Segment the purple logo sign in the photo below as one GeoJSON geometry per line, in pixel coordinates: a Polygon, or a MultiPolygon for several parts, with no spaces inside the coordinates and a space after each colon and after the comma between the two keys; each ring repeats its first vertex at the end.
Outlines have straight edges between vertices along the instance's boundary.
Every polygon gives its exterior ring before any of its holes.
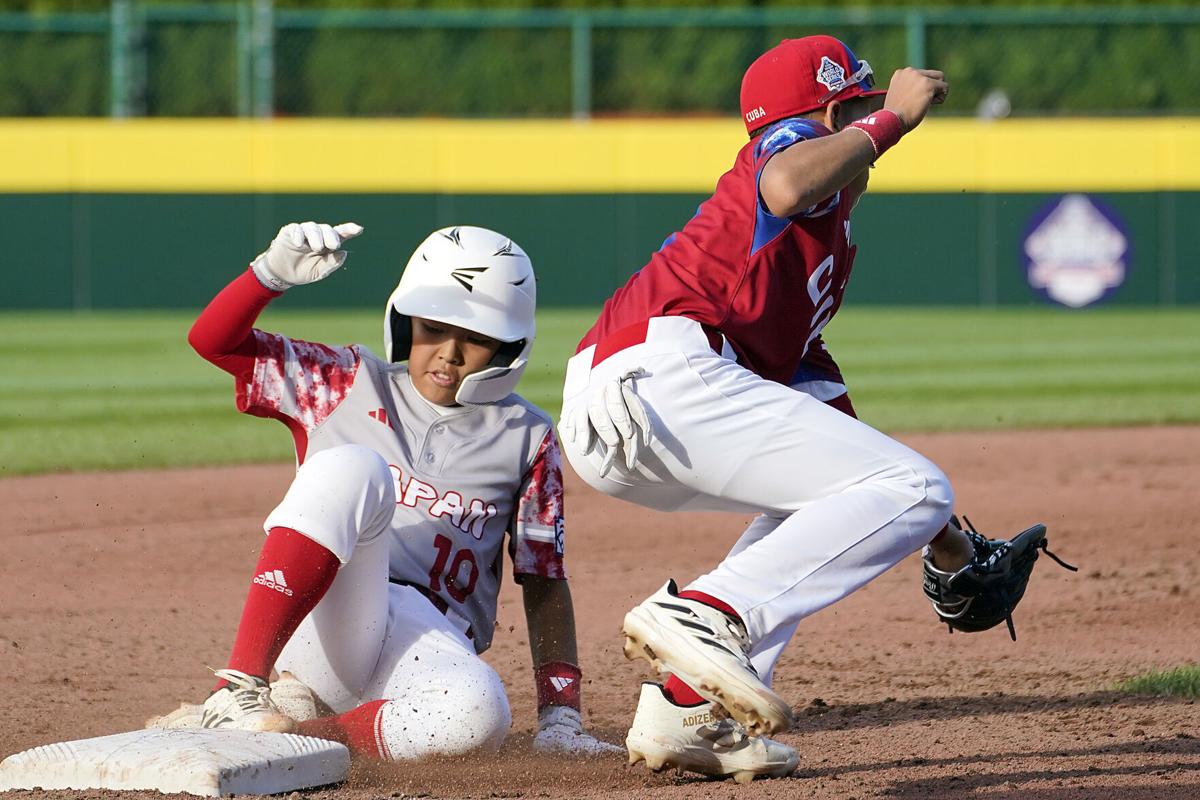
{"type": "Polygon", "coordinates": [[[1034,215],[1023,245],[1027,281],[1034,290],[1055,303],[1074,308],[1085,307],[1109,297],[1124,283],[1128,270],[1130,248],[1124,225],[1115,212],[1083,194],[1068,194],[1041,209],[1034,215]]]}

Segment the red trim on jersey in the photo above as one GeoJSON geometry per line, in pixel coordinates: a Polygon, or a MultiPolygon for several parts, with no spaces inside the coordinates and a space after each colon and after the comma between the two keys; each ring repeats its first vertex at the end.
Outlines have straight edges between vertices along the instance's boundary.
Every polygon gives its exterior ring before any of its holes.
{"type": "Polygon", "coordinates": [[[522,478],[522,484],[509,526],[509,553],[512,561],[514,580],[520,583],[523,575],[532,575],[564,581],[567,577],[563,561],[564,515],[564,493],[560,452],[554,430],[549,428],[529,468],[522,478]],[[553,532],[553,540],[548,542],[544,536],[553,532]],[[536,531],[540,536],[532,535],[536,531]]]}
{"type": "MultiPolygon", "coordinates": [[[[596,347],[592,361],[592,369],[614,354],[632,346],[645,342],[647,337],[649,320],[644,320],[620,328],[596,342],[596,347]]],[[[712,349],[719,354],[722,350],[722,336],[716,329],[706,325],[700,325],[712,349]]],[[[591,344],[587,337],[581,343],[578,352],[591,344]]]]}
{"type": "Polygon", "coordinates": [[[248,268],[217,294],[201,313],[189,332],[188,342],[200,356],[242,381],[248,381],[253,373],[257,346],[252,327],[264,308],[283,293],[264,288],[248,268]]]}

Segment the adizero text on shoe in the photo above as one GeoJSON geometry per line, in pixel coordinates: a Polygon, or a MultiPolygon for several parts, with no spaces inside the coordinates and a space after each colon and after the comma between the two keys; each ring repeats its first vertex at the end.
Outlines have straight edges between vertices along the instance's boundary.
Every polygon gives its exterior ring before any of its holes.
{"type": "Polygon", "coordinates": [[[732,777],[739,783],[746,783],[756,777],[785,777],[795,770],[800,758],[793,748],[769,738],[750,736],[740,724],[729,718],[717,718],[710,703],[693,706],[676,706],[662,693],[662,686],[644,682],[635,718],[625,740],[631,766],[643,761],[651,770],[676,769],[717,777],[732,777]]]}
{"type": "Polygon", "coordinates": [[[625,654],[628,659],[644,659],[660,672],[674,674],[707,699],[720,705],[754,737],[785,731],[792,726],[791,708],[760,680],[748,656],[749,643],[743,624],[722,612],[699,602],[679,597],[674,580],[628,613],[624,618],[625,654]]]}
{"type": "Polygon", "coordinates": [[[205,728],[231,728],[251,731],[289,733],[295,728],[295,721],[280,711],[270,700],[270,688],[265,680],[236,670],[225,669],[214,671],[217,677],[226,681],[227,685],[215,692],[205,701],[200,724],[205,728]]]}

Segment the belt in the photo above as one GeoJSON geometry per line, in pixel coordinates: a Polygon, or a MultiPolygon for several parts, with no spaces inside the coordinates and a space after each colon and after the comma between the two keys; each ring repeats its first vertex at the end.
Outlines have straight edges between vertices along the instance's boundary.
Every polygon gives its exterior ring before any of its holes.
{"type": "MultiPolygon", "coordinates": [[[[614,354],[629,347],[646,342],[649,320],[644,320],[617,329],[596,342],[591,364],[592,369],[614,354]]],[[[722,353],[723,337],[718,330],[706,324],[699,323],[711,348],[718,354],[722,353]]]]}
{"type": "MultiPolygon", "coordinates": [[[[414,589],[428,599],[435,608],[444,615],[448,615],[449,607],[445,600],[427,587],[420,584],[395,578],[389,577],[389,582],[397,585],[409,587],[414,589]]],[[[467,639],[473,641],[474,637],[473,627],[469,626],[465,632],[467,639]]]]}

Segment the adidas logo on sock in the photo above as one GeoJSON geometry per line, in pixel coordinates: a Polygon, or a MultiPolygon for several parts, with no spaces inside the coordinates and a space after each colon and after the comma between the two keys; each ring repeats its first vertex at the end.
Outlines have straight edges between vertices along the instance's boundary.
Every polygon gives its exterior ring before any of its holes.
{"type": "Polygon", "coordinates": [[[289,597],[293,596],[294,592],[288,588],[283,572],[277,569],[275,570],[269,570],[256,576],[252,582],[265,587],[273,589],[289,597]]]}
{"type": "Polygon", "coordinates": [[[575,679],[566,677],[554,676],[549,679],[551,684],[553,685],[557,692],[562,692],[573,683],[575,679]]]}

